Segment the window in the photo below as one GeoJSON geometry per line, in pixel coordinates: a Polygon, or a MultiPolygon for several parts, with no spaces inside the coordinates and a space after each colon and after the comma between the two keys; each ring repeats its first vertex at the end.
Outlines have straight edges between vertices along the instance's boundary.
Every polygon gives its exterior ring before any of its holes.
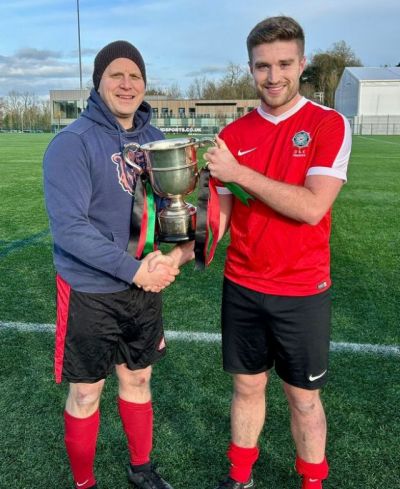
{"type": "Polygon", "coordinates": [[[77,101],[53,101],[53,110],[54,118],[59,119],[76,119],[78,116],[78,105],[77,101]]]}

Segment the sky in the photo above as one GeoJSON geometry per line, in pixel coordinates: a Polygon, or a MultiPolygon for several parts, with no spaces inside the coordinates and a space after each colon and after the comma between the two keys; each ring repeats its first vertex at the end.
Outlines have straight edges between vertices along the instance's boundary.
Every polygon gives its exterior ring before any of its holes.
{"type": "MultiPolygon", "coordinates": [[[[364,66],[394,66],[400,62],[400,0],[282,0],[278,1],[258,0],[79,0],[81,61],[83,88],[91,86],[94,56],[107,43],[120,39],[128,40],[137,47],[145,60],[149,87],[167,88],[177,84],[184,94],[195,78],[220,79],[230,62],[247,68],[246,37],[255,24],[268,16],[285,15],[294,17],[302,26],[306,34],[306,56],[331,49],[334,43],[343,40],[351,47],[364,66]]],[[[0,97],[6,96],[12,91],[46,97],[51,89],[69,89],[80,88],[78,45],[77,0],[0,0],[0,97]]]]}

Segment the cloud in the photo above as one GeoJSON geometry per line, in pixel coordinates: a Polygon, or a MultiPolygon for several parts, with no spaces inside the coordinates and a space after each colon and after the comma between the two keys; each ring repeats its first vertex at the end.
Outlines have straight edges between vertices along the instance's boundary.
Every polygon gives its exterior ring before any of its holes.
{"type": "Polygon", "coordinates": [[[15,58],[25,59],[32,60],[45,60],[57,58],[61,57],[61,53],[59,52],[47,50],[39,50],[35,48],[23,48],[16,51],[15,58]]]}
{"type": "MultiPolygon", "coordinates": [[[[38,91],[39,96],[47,94],[50,88],[79,88],[79,66],[77,56],[70,57],[69,55],[65,56],[61,51],[45,50],[41,50],[33,48],[21,48],[10,56],[0,55],[0,71],[1,75],[0,82],[1,91],[4,95],[12,91],[26,91],[26,89],[38,91]]],[[[83,64],[82,69],[83,75],[85,80],[90,78],[92,70],[92,66],[88,64],[83,64]]]]}
{"type": "Polygon", "coordinates": [[[186,75],[184,76],[191,77],[196,77],[210,75],[218,75],[226,73],[226,66],[206,66],[202,67],[198,70],[186,73],[186,75]]]}
{"type": "MultiPolygon", "coordinates": [[[[10,57],[0,56],[0,68],[3,78],[42,77],[54,77],[58,78],[73,77],[77,75],[77,70],[78,62],[65,62],[60,53],[48,51],[40,51],[33,49],[19,50],[15,55],[10,57]]],[[[87,74],[91,73],[89,66],[84,66],[83,71],[87,74]]]]}
{"type": "Polygon", "coordinates": [[[69,78],[75,76],[77,71],[76,66],[66,65],[56,65],[52,66],[46,65],[38,65],[34,66],[26,67],[16,66],[12,67],[4,74],[10,78],[40,78],[44,77],[51,78],[69,78]]]}
{"type": "MultiPolygon", "coordinates": [[[[96,54],[97,54],[99,50],[98,49],[88,48],[82,48],[81,51],[81,56],[83,57],[94,58],[96,54]]],[[[69,56],[73,58],[78,59],[79,53],[78,49],[77,49],[70,52],[69,56]]]]}

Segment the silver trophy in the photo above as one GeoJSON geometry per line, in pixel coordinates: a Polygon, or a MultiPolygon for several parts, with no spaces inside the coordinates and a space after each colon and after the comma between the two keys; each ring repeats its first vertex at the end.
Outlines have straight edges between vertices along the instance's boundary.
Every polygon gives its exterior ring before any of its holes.
{"type": "Polygon", "coordinates": [[[175,243],[194,239],[196,226],[196,207],[184,201],[183,197],[193,192],[196,186],[199,175],[196,154],[196,148],[216,143],[213,139],[205,138],[175,138],[156,141],[142,145],[135,143],[130,143],[125,146],[123,154],[125,161],[139,173],[143,172],[142,168],[133,161],[135,151],[141,151],[145,154],[146,168],[154,192],[159,196],[168,199],[169,203],[157,213],[158,231],[158,241],[175,243]]]}

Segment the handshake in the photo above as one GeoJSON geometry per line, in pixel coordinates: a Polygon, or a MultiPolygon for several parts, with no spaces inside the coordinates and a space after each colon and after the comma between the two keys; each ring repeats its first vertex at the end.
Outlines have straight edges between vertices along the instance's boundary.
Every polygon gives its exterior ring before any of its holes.
{"type": "Polygon", "coordinates": [[[150,253],[142,260],[139,268],[133,278],[133,284],[147,292],[159,292],[171,284],[179,273],[179,267],[194,258],[194,241],[190,241],[176,246],[168,253],[163,255],[159,250],[150,253]]]}

